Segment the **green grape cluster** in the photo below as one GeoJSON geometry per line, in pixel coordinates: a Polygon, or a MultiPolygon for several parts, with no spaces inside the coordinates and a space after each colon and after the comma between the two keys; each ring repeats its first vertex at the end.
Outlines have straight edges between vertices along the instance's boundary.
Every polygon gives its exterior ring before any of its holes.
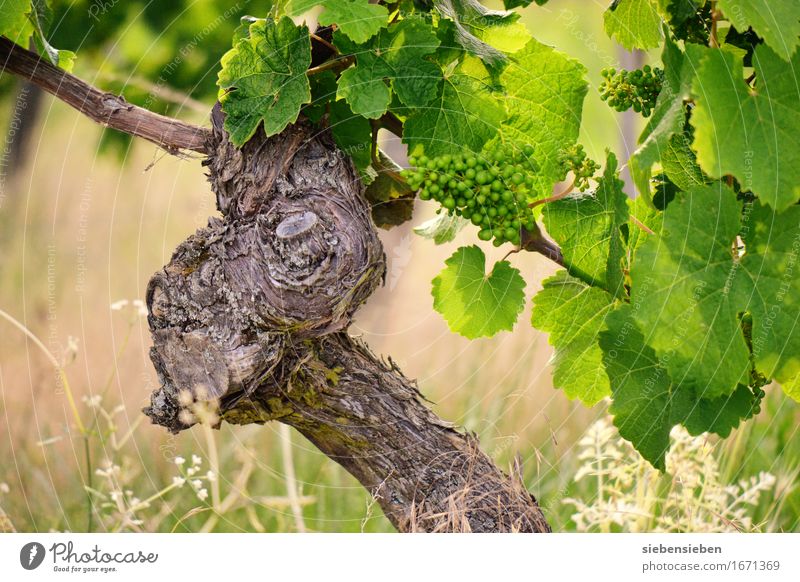
{"type": "Polygon", "coordinates": [[[582,192],[590,188],[590,179],[593,178],[600,166],[586,154],[583,145],[579,144],[575,144],[569,148],[559,151],[559,162],[567,172],[571,171],[575,178],[575,187],[582,192]]]}
{"type": "Polygon", "coordinates": [[[766,394],[765,390],[760,386],[753,386],[752,388],[755,399],[752,409],[753,416],[758,415],[761,411],[761,404],[766,394]]]}
{"type": "Polygon", "coordinates": [[[601,71],[603,79],[599,89],[601,98],[611,107],[617,111],[625,111],[631,108],[646,117],[651,114],[663,84],[664,75],[662,70],[645,65],[643,68],[630,71],[611,68],[606,68],[601,71]]]}
{"type": "Polygon", "coordinates": [[[480,228],[478,236],[483,241],[491,240],[496,247],[506,242],[519,245],[521,241],[521,229],[535,230],[534,214],[527,204],[534,185],[533,177],[538,168],[532,157],[534,150],[531,145],[520,148],[501,146],[479,155],[468,152],[464,154],[446,155],[430,158],[423,156],[409,158],[412,169],[404,170],[403,175],[411,188],[418,190],[420,199],[437,201],[449,213],[465,218],[480,228]]]}

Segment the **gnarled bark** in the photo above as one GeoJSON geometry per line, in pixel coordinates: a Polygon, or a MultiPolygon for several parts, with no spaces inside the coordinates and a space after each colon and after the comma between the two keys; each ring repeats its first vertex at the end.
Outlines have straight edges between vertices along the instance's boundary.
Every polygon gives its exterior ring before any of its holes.
{"type": "Polygon", "coordinates": [[[328,135],[301,123],[270,139],[260,132],[240,150],[231,145],[222,129],[222,114],[217,108],[212,116],[214,134],[207,145],[209,177],[224,219],[215,219],[180,246],[170,263],[151,280],[147,297],[154,340],[152,357],[162,383],[145,413],[175,432],[195,422],[190,410],[197,401],[215,400],[220,418],[232,423],[279,421],[294,427],[369,488],[391,522],[401,531],[548,531],[548,526],[534,499],[517,480],[504,474],[479,449],[475,437],[459,432],[436,416],[423,403],[416,386],[393,366],[387,366],[345,332],[355,311],[379,284],[385,269],[384,257],[360,182],[349,159],[338,151],[328,135]]]}
{"type": "MultiPolygon", "coordinates": [[[[278,420],[296,428],[370,490],[390,520],[400,531],[550,531],[540,508],[516,477],[505,476],[478,448],[476,439],[436,417],[425,405],[415,385],[394,366],[383,363],[345,332],[356,310],[382,281],[386,261],[354,166],[326,134],[300,123],[269,139],[260,131],[240,150],[231,145],[222,128],[222,113],[215,108],[212,132],[133,107],[42,61],[34,54],[0,37],[1,68],[30,80],[100,123],[150,140],[173,153],[186,150],[208,153],[209,176],[223,219],[214,219],[178,247],[169,264],[153,276],[146,294],[154,343],[151,356],[161,382],[145,412],[156,422],[177,433],[196,422],[191,410],[199,402],[212,402],[221,420],[241,424],[278,420]]],[[[558,250],[537,232],[530,234],[524,248],[559,258],[558,250]]]]}

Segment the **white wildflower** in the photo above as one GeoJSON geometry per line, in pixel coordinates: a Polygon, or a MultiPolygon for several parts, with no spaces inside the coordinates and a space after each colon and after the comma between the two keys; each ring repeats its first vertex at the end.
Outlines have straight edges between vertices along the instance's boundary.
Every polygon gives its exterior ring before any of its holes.
{"type": "Polygon", "coordinates": [[[580,450],[578,457],[583,463],[574,477],[589,503],[579,498],[566,498],[563,502],[576,508],[572,518],[578,531],[677,532],[703,532],[750,531],[754,529],[752,517],[748,514],[764,494],[775,489],[775,476],[764,472],[732,484],[723,483],[719,463],[714,454],[714,447],[707,434],[693,438],[683,427],[675,427],[671,433],[672,446],[666,456],[667,477],[663,476],[638,454],[628,442],[620,438],[608,419],[601,419],[590,427],[579,443],[580,450]]]}
{"type": "Polygon", "coordinates": [[[122,299],[115,302],[110,305],[111,310],[115,311],[119,311],[123,309],[124,307],[128,306],[130,302],[126,299],[122,299]]]}
{"type": "Polygon", "coordinates": [[[79,347],[79,339],[73,336],[68,336],[67,340],[67,344],[63,358],[65,363],[72,363],[75,359],[77,355],[79,347]]]}
{"type": "Polygon", "coordinates": [[[196,466],[199,466],[201,463],[202,465],[202,459],[198,455],[194,454],[192,456],[192,464],[196,466]]]}
{"type": "Polygon", "coordinates": [[[178,419],[185,425],[190,425],[195,423],[195,418],[193,414],[189,411],[184,409],[179,412],[178,419]]]}
{"type": "Polygon", "coordinates": [[[190,477],[194,476],[197,472],[197,468],[193,467],[189,467],[191,468],[187,469],[187,475],[190,477]]]}
{"type": "Polygon", "coordinates": [[[100,407],[102,400],[102,395],[94,395],[92,396],[83,396],[82,399],[87,406],[92,409],[96,409],[100,407]]]}
{"type": "Polygon", "coordinates": [[[173,461],[175,465],[179,466],[183,465],[186,461],[182,456],[176,456],[173,461]]]}
{"type": "Polygon", "coordinates": [[[198,479],[192,481],[192,486],[196,489],[200,489],[202,486],[202,481],[198,479]]]}
{"type": "Polygon", "coordinates": [[[143,301],[139,299],[137,299],[132,302],[133,307],[137,310],[137,315],[144,317],[148,315],[147,307],[143,301]]]}
{"type": "Polygon", "coordinates": [[[202,501],[208,498],[208,493],[207,489],[203,488],[197,492],[197,497],[202,501]]]}
{"type": "Polygon", "coordinates": [[[11,491],[8,484],[4,482],[0,482],[0,493],[7,494],[11,491]]]}
{"type": "Polygon", "coordinates": [[[177,487],[181,487],[186,483],[186,479],[185,478],[176,476],[177,477],[173,477],[172,482],[173,485],[177,487]]]}
{"type": "Polygon", "coordinates": [[[206,479],[211,482],[215,481],[216,479],[216,474],[212,471],[208,471],[206,474],[206,479]]]}

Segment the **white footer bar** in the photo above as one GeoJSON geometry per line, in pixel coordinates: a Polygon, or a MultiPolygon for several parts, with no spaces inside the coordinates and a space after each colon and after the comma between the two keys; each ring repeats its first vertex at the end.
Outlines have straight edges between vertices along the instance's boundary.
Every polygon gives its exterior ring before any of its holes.
{"type": "Polygon", "coordinates": [[[657,534],[450,535],[310,534],[10,534],[0,535],[0,580],[58,580],[161,581],[169,577],[230,582],[257,580],[348,582],[394,580],[446,581],[499,580],[687,580],[748,580],[759,581],[800,580],[800,534],[661,535],[657,534]]]}

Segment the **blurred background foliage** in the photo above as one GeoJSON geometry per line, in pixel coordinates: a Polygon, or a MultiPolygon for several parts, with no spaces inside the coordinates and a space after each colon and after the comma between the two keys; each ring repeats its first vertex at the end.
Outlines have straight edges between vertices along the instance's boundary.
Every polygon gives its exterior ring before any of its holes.
{"type": "MultiPolygon", "coordinates": [[[[0,309],[22,325],[59,362],[74,394],[75,410],[43,349],[7,319],[0,318],[0,525],[22,531],[72,530],[195,531],[390,531],[390,526],[358,483],[301,437],[276,426],[223,427],[217,433],[199,426],[176,437],[148,424],[140,412],[157,380],[148,358],[149,330],[134,301],[143,297],[149,276],[167,262],[174,247],[216,212],[199,158],[178,161],[146,143],[131,143],[125,136],[96,126],[54,99],[44,98],[8,75],[0,75],[0,127],[6,128],[0,179],[0,309]]],[[[418,202],[413,221],[382,234],[388,261],[386,285],[373,296],[352,327],[377,353],[390,355],[434,403],[435,412],[479,434],[484,448],[504,468],[520,462],[527,486],[539,500],[555,530],[627,531],[645,528],[702,529],[712,523],[707,512],[723,506],[726,488],[757,489],[724,520],[712,521],[721,529],[797,531],[800,512],[798,410],[771,388],[760,416],[722,443],[712,438],[682,448],[671,475],[644,474],[645,468],[605,422],[605,404],[588,410],[551,388],[547,337],[528,326],[529,309],[521,316],[515,332],[471,342],[451,333],[431,307],[430,281],[457,245],[476,242],[469,229],[450,245],[437,247],[413,234],[412,227],[432,217],[433,205],[418,202]],[[681,467],[693,467],[701,486],[688,486],[681,467]],[[604,477],[614,486],[597,489],[604,477]],[[645,497],[635,486],[647,483],[645,497]]],[[[268,2],[205,0],[53,0],[52,44],[77,52],[76,75],[155,111],[204,123],[215,99],[218,62],[243,14],[265,15],[268,2]]],[[[591,157],[601,160],[607,147],[626,161],[634,147],[641,120],[611,111],[599,98],[600,69],[609,66],[636,66],[657,56],[622,52],[602,31],[604,0],[555,0],[523,10],[523,20],[538,38],[585,63],[591,88],[586,101],[581,139],[591,157]]],[[[539,255],[517,254],[511,259],[527,276],[529,297],[555,268],[539,255]]],[[[402,145],[387,137],[383,147],[402,156],[402,145]]],[[[506,250],[484,247],[490,259],[499,259],[506,250]]]]}

